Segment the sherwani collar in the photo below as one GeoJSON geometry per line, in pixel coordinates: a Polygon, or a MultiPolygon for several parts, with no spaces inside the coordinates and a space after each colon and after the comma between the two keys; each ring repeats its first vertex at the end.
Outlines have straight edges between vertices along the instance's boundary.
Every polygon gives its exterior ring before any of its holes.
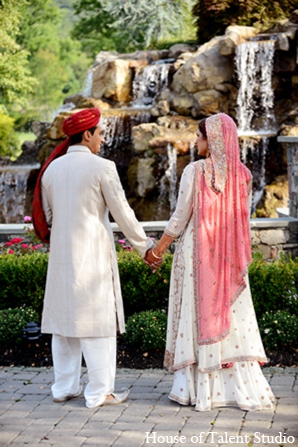
{"type": "Polygon", "coordinates": [[[92,153],[87,146],[79,145],[73,145],[68,148],[67,153],[80,152],[84,152],[89,154],[93,154],[92,153]]]}

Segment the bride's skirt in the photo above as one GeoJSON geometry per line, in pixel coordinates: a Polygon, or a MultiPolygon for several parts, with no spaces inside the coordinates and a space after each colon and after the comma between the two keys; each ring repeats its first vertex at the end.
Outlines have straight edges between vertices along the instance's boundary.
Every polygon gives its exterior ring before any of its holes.
{"type": "Polygon", "coordinates": [[[235,362],[231,368],[218,370],[211,373],[203,373],[199,372],[196,364],[191,365],[179,370],[174,373],[174,383],[169,398],[183,405],[195,405],[195,410],[200,411],[210,411],[212,407],[234,406],[246,411],[268,409],[273,408],[274,397],[266,379],[262,373],[261,369],[258,362],[251,362],[235,362]]]}
{"type": "Polygon", "coordinates": [[[268,383],[261,370],[259,363],[266,363],[267,361],[259,331],[251,296],[248,278],[245,278],[247,284],[246,288],[231,307],[231,322],[229,335],[221,341],[213,344],[200,346],[197,344],[194,301],[192,266],[192,221],[177,247],[174,256],[170,290],[167,342],[165,360],[165,365],[169,370],[174,372],[174,382],[169,398],[184,405],[195,405],[195,409],[199,411],[209,411],[212,407],[225,406],[236,406],[244,410],[257,410],[273,408],[274,396],[268,383]]]}

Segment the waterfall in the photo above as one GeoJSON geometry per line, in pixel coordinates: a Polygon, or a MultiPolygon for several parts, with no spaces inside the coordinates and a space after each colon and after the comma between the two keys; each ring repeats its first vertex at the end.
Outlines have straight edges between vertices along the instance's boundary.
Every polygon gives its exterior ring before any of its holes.
{"type": "Polygon", "coordinates": [[[137,111],[133,114],[118,113],[114,115],[107,116],[103,116],[101,121],[104,133],[105,142],[101,149],[101,156],[105,156],[108,151],[112,149],[119,148],[125,143],[131,143],[131,138],[132,128],[137,125],[143,123],[149,122],[151,117],[150,113],[145,111],[137,111]]]}
{"type": "Polygon", "coordinates": [[[162,63],[158,64],[152,64],[143,68],[137,68],[133,83],[133,97],[132,106],[136,107],[145,106],[149,107],[154,105],[156,95],[168,86],[168,76],[170,64],[162,63]]]}
{"type": "Polygon", "coordinates": [[[239,132],[243,134],[243,132],[259,131],[272,132],[275,128],[275,121],[273,109],[274,101],[274,93],[272,87],[272,77],[274,57],[274,40],[254,42],[248,42],[238,45],[236,51],[236,68],[240,85],[238,92],[237,103],[237,115],[239,132]],[[262,124],[255,129],[254,118],[262,116],[262,124]]]}
{"type": "Polygon", "coordinates": [[[159,197],[158,201],[159,205],[159,211],[161,211],[162,204],[164,198],[168,197],[168,201],[170,205],[170,211],[172,214],[175,209],[177,202],[177,149],[170,144],[167,144],[167,162],[168,166],[163,177],[160,182],[159,189],[159,197]]]}
{"type": "Polygon", "coordinates": [[[253,187],[252,208],[254,212],[257,205],[263,194],[264,188],[266,185],[266,169],[265,165],[269,142],[268,136],[276,135],[276,123],[274,113],[274,92],[272,86],[272,78],[274,59],[274,40],[262,40],[260,41],[248,41],[237,46],[235,62],[240,85],[238,90],[237,105],[238,136],[243,137],[241,148],[241,155],[242,161],[250,167],[253,175],[253,187]]]}
{"type": "Polygon", "coordinates": [[[90,69],[87,74],[85,79],[82,92],[81,91],[82,96],[87,97],[93,96],[92,95],[92,85],[93,75],[93,71],[90,69]]]}
{"type": "Polygon", "coordinates": [[[0,167],[0,221],[4,223],[8,223],[23,222],[23,218],[25,214],[26,199],[27,191],[27,182],[31,171],[35,169],[39,169],[41,165],[38,164],[34,165],[13,165],[0,167]]]}
{"type": "Polygon", "coordinates": [[[55,117],[59,115],[60,113],[69,111],[75,108],[76,108],[75,104],[71,102],[66,102],[68,103],[63,104],[54,112],[53,113],[51,120],[54,121],[55,117]]]}
{"type": "Polygon", "coordinates": [[[264,189],[266,185],[266,157],[268,149],[269,139],[268,137],[253,137],[255,138],[244,137],[241,146],[241,159],[244,164],[248,165],[252,173],[253,177],[253,185],[252,208],[252,212],[254,212],[259,201],[262,197],[264,189]]]}

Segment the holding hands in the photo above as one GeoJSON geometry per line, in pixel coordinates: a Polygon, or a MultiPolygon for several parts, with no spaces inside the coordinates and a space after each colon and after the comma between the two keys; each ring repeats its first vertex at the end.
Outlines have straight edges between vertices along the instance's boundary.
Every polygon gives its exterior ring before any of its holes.
{"type": "Polygon", "coordinates": [[[160,266],[163,262],[163,257],[161,256],[157,256],[154,251],[154,247],[153,249],[149,249],[146,253],[145,257],[144,258],[144,262],[152,268],[153,273],[157,272],[156,271],[160,266]]]}
{"type": "Polygon", "coordinates": [[[165,251],[173,241],[175,238],[166,234],[164,232],[160,240],[154,248],[147,251],[146,254],[144,258],[144,262],[152,268],[153,273],[157,272],[156,271],[160,266],[163,262],[163,254],[165,251]]]}

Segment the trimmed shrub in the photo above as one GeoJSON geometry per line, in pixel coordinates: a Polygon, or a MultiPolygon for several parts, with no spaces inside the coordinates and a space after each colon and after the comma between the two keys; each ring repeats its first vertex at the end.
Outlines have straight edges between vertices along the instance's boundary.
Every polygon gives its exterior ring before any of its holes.
{"type": "Polygon", "coordinates": [[[22,330],[26,325],[28,323],[32,321],[39,322],[39,317],[37,312],[33,308],[29,307],[19,307],[19,308],[0,310],[0,343],[10,343],[12,342],[19,343],[22,341],[22,330]]]}
{"type": "Polygon", "coordinates": [[[126,326],[126,331],[123,335],[124,340],[128,343],[134,346],[139,346],[145,350],[161,349],[165,349],[167,324],[167,317],[166,313],[158,310],[154,311],[148,310],[133,315],[128,318],[126,326]]]}
{"type": "Polygon", "coordinates": [[[267,349],[275,350],[279,350],[283,348],[288,345],[297,346],[298,334],[298,317],[295,315],[291,315],[289,312],[280,310],[276,312],[267,312],[261,316],[258,322],[262,339],[267,349]]]}
{"type": "Polygon", "coordinates": [[[48,255],[43,253],[35,253],[17,256],[15,255],[0,255],[0,282],[1,286],[0,293],[0,309],[15,308],[22,306],[26,306],[34,308],[37,313],[41,315],[42,309],[45,286],[48,260],[48,255]]]}
{"type": "Polygon", "coordinates": [[[137,312],[148,310],[167,310],[168,306],[168,301],[170,277],[172,261],[172,255],[166,255],[164,262],[154,275],[151,268],[144,263],[140,255],[135,252],[121,251],[117,253],[118,257],[118,262],[125,314],[126,316],[130,316],[137,312]]]}
{"type": "Polygon", "coordinates": [[[261,254],[255,254],[249,269],[249,275],[251,291],[255,309],[258,319],[269,310],[273,312],[280,310],[285,310],[292,314],[298,315],[298,260],[283,256],[278,260],[276,260],[271,263],[266,263],[261,254]]]}

